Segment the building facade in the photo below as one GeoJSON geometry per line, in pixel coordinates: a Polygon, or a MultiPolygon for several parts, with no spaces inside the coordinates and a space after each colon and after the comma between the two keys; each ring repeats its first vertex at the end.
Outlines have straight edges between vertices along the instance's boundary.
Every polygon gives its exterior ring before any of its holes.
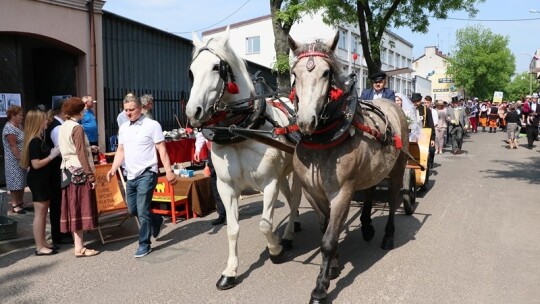
{"type": "MultiPolygon", "coordinates": [[[[296,41],[307,42],[317,39],[330,39],[339,31],[339,41],[336,51],[336,55],[343,67],[343,76],[356,72],[358,81],[357,86],[358,91],[368,86],[368,70],[362,52],[359,30],[357,26],[344,25],[336,27],[323,24],[321,12],[311,16],[307,14],[291,28],[290,34],[296,41]]],[[[271,16],[267,15],[230,25],[230,44],[237,54],[243,58],[271,68],[276,60],[274,45],[274,35],[272,27],[271,16]]],[[[412,78],[410,69],[412,64],[412,44],[390,31],[385,31],[381,52],[382,70],[389,74],[388,87],[396,91],[410,95],[412,91],[412,78]]],[[[203,32],[201,36],[209,38],[224,32],[227,27],[221,27],[203,32]]]]}
{"type": "Polygon", "coordinates": [[[448,61],[446,56],[434,46],[427,46],[425,49],[424,54],[414,61],[412,66],[415,72],[412,74],[415,76],[421,77],[431,81],[431,88],[429,93],[435,101],[438,99],[450,102],[452,97],[456,96],[461,98],[463,95],[461,91],[456,87],[452,78],[448,77],[446,73],[448,65],[448,61]]]}

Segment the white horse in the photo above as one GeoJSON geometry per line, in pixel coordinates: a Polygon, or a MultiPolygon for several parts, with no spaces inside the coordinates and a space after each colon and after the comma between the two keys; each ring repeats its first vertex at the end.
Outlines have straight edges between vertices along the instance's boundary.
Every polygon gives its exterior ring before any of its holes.
{"type": "MultiPolygon", "coordinates": [[[[226,210],[229,253],[227,265],[216,285],[218,289],[222,290],[234,287],[238,264],[237,249],[237,241],[239,233],[239,217],[238,204],[241,191],[250,188],[263,191],[263,210],[260,228],[265,237],[272,262],[278,262],[284,250],[279,238],[273,231],[273,217],[274,205],[280,189],[287,199],[291,210],[290,217],[283,236],[284,244],[290,244],[294,233],[294,223],[301,197],[301,190],[299,180],[294,178],[291,192],[287,177],[292,171],[292,154],[288,153],[253,140],[247,140],[223,130],[221,134],[216,130],[211,150],[211,155],[217,176],[217,186],[226,210]]],[[[240,127],[250,127],[271,132],[276,125],[285,126],[289,125],[288,115],[272,106],[271,102],[263,100],[248,100],[256,95],[253,83],[243,60],[233,52],[228,43],[229,30],[228,27],[224,36],[212,38],[203,43],[193,34],[194,49],[190,72],[193,84],[186,108],[186,113],[193,127],[228,127],[234,125],[240,127]]],[[[276,139],[285,144],[289,144],[282,135],[276,139]]]]}

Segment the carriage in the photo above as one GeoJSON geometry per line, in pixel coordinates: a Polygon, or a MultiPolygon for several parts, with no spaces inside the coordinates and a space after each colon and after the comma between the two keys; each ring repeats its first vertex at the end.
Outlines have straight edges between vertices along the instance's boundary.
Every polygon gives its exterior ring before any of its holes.
{"type": "Polygon", "coordinates": [[[403,179],[403,186],[402,190],[403,196],[403,206],[404,210],[407,215],[412,215],[417,207],[416,196],[417,190],[426,191],[428,186],[430,170],[428,164],[428,160],[430,156],[429,149],[430,144],[431,128],[422,128],[419,140],[416,142],[409,142],[409,148],[408,150],[411,158],[408,160],[403,179]]]}

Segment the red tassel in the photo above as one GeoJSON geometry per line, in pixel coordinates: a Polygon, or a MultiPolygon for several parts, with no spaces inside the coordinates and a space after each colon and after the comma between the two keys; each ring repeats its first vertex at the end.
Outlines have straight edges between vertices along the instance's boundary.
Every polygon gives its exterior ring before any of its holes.
{"type": "Polygon", "coordinates": [[[403,144],[400,136],[396,134],[394,136],[394,142],[396,149],[401,150],[403,146],[403,144]]]}
{"type": "Polygon", "coordinates": [[[229,82],[228,81],[227,86],[228,93],[233,94],[237,94],[239,93],[239,89],[236,83],[234,82],[229,82]]]}
{"type": "Polygon", "coordinates": [[[343,92],[340,88],[334,87],[333,86],[330,92],[330,99],[334,101],[337,101],[342,97],[343,93],[343,92]]]}
{"type": "Polygon", "coordinates": [[[289,96],[289,100],[292,101],[294,101],[295,97],[295,87],[293,87],[289,96]]]}

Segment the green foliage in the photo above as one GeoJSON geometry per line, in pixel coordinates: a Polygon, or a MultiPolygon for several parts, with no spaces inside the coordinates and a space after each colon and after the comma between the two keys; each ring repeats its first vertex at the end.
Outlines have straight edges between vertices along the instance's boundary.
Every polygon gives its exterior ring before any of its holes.
{"type": "Polygon", "coordinates": [[[494,34],[488,29],[478,26],[469,26],[457,31],[456,36],[456,45],[451,56],[448,57],[449,63],[447,74],[454,79],[457,86],[463,88],[467,96],[471,96],[488,97],[493,96],[493,91],[501,91],[505,89],[515,71],[515,58],[508,46],[509,38],[494,34]]]}
{"type": "Polygon", "coordinates": [[[282,54],[278,54],[276,60],[273,64],[272,69],[274,71],[279,75],[285,74],[288,75],[290,67],[289,60],[289,55],[282,54]]]}
{"type": "Polygon", "coordinates": [[[414,32],[427,33],[430,19],[446,19],[450,11],[467,11],[470,17],[474,17],[477,12],[473,4],[484,2],[485,0],[369,0],[303,0],[305,10],[311,11],[324,10],[323,17],[324,22],[331,25],[355,25],[359,28],[362,46],[363,56],[366,60],[370,74],[381,68],[380,53],[380,47],[383,40],[384,31],[389,27],[408,27],[414,32]]]}
{"type": "Polygon", "coordinates": [[[505,100],[506,99],[513,101],[521,99],[530,93],[532,88],[533,93],[535,88],[536,83],[535,79],[535,75],[532,75],[528,72],[522,72],[514,77],[510,83],[509,82],[507,86],[504,91],[505,100]]]}

